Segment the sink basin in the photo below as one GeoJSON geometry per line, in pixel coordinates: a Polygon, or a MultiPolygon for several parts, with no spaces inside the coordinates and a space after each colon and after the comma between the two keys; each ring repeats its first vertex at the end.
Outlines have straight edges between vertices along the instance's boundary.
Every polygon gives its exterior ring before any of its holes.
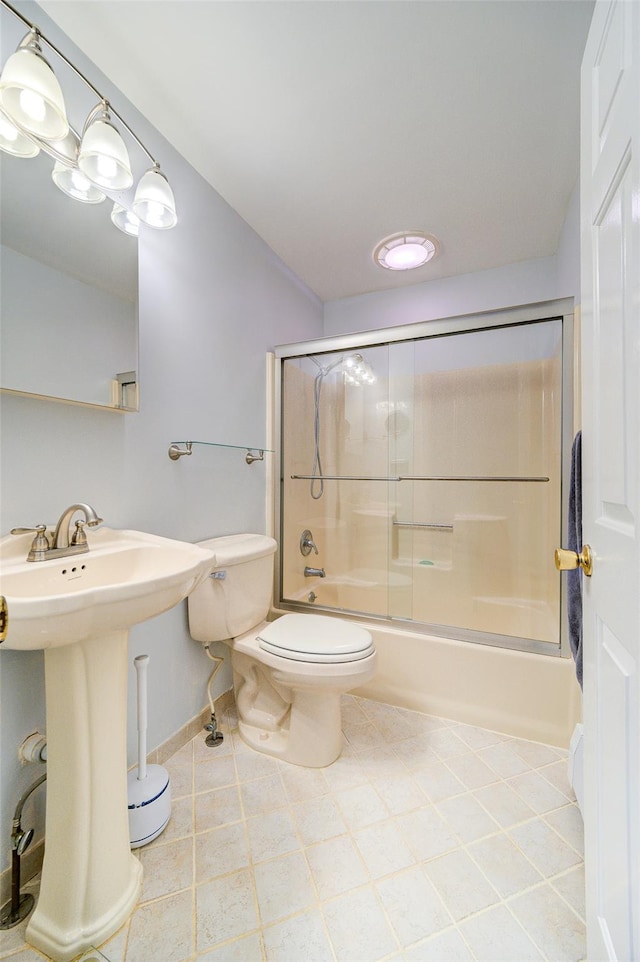
{"type": "MultiPolygon", "coordinates": [[[[40,562],[26,562],[33,534],[0,538],[0,592],[7,599],[8,631],[0,651],[44,649],[48,761],[47,766],[46,843],[39,899],[25,932],[26,940],[56,962],[69,962],[93,945],[98,946],[116,932],[134,910],[142,884],[142,865],[130,851],[127,797],[126,719],[127,711],[128,636],[130,626],[164,612],[186,597],[209,572],[215,555],[199,546],[135,531],[104,528],[87,531],[88,552],[40,562]]],[[[178,677],[166,681],[167,686],[181,683],[178,677]]]]}
{"type": "Polygon", "coordinates": [[[89,552],[40,562],[26,562],[26,558],[33,535],[8,536],[0,540],[0,592],[6,597],[9,613],[9,629],[3,648],[19,650],[41,649],[70,644],[107,631],[123,629],[166,611],[189,594],[211,566],[213,555],[198,546],[137,531],[116,530],[103,527],[88,533],[89,552]]]}

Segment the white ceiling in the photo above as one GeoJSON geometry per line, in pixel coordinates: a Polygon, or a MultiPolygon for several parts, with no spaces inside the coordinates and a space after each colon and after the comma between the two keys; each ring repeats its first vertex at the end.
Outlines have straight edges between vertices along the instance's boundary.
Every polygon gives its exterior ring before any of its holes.
{"type": "Polygon", "coordinates": [[[579,68],[593,5],[592,0],[235,0],[40,0],[46,12],[323,301],[555,254],[567,205],[578,176],[579,68]],[[435,233],[443,248],[438,258],[414,272],[389,272],[375,266],[371,255],[376,243],[386,235],[406,229],[435,233]]]}

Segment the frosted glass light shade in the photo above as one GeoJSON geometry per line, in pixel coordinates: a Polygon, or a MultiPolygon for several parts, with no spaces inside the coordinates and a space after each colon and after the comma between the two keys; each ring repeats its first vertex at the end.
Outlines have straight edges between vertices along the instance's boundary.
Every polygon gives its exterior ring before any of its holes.
{"type": "Polygon", "coordinates": [[[12,120],[22,129],[44,139],[58,140],[66,137],[69,127],[61,88],[51,68],[42,55],[37,42],[37,35],[33,33],[26,37],[16,52],[9,57],[0,76],[0,104],[12,120]]]}
{"type": "Polygon", "coordinates": [[[105,200],[106,195],[97,187],[77,168],[72,168],[58,161],[54,166],[52,173],[52,178],[57,187],[69,196],[84,203],[95,204],[105,200]]]}
{"type": "Polygon", "coordinates": [[[160,229],[171,229],[177,222],[177,218],[174,195],[166,177],[161,172],[158,167],[154,166],[143,175],[138,185],[134,199],[133,208],[139,219],[149,226],[160,229]]]}
{"type": "Polygon", "coordinates": [[[39,148],[37,144],[19,130],[4,113],[0,110],[0,149],[8,153],[18,157],[27,158],[35,157],[39,152],[39,148]]]}
{"type": "Polygon", "coordinates": [[[128,152],[120,134],[105,113],[90,124],[84,133],[81,141],[78,158],[78,165],[81,171],[93,182],[99,186],[107,189],[124,190],[132,186],[133,178],[128,152]]]}
{"type": "Polygon", "coordinates": [[[65,138],[55,141],[46,140],[39,138],[38,143],[40,148],[55,160],[68,167],[77,168],[77,163],[80,139],[76,132],[69,126],[69,130],[65,138]]]}
{"type": "Polygon", "coordinates": [[[111,214],[111,219],[113,223],[118,229],[127,234],[137,237],[139,233],[139,219],[136,214],[130,211],[115,202],[111,214]]]}

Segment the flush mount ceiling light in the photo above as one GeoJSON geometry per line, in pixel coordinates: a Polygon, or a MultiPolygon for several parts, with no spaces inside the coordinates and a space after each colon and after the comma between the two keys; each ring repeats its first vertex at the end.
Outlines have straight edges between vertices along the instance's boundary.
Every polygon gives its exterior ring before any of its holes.
{"type": "Polygon", "coordinates": [[[153,228],[166,229],[176,226],[177,218],[173,192],[157,161],[125,121],[104,96],[69,59],[28,20],[6,0],[0,0],[1,4],[30,29],[14,53],[9,57],[0,76],[0,149],[17,157],[34,157],[40,148],[56,160],[52,176],[54,183],[71,197],[86,203],[99,203],[104,197],[103,191],[126,191],[133,184],[134,178],[128,151],[121,134],[112,119],[112,114],[146,156],[145,167],[152,166],[141,176],[133,203],[135,214],[127,211],[120,198],[112,218],[115,225],[127,233],[133,233],[132,224],[137,229],[140,219],[153,228]],[[82,126],[82,139],[69,124],[60,85],[42,53],[41,43],[45,43],[95,95],[99,101],[82,126]]]}
{"type": "Polygon", "coordinates": [[[439,253],[440,245],[435,237],[420,231],[408,231],[394,234],[382,240],[376,247],[373,253],[373,259],[377,265],[386,269],[398,271],[415,269],[425,264],[439,253]]]}

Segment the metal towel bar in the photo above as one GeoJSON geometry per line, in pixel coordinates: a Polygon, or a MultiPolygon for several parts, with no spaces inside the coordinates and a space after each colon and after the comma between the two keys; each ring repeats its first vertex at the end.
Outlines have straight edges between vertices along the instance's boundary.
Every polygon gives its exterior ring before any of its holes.
{"type": "Polygon", "coordinates": [[[392,524],[395,526],[404,527],[413,527],[435,529],[441,529],[454,530],[454,524],[434,523],[406,522],[393,520],[392,524]]]}
{"type": "Polygon", "coordinates": [[[549,482],[551,478],[544,476],[537,477],[483,476],[355,476],[331,475],[293,475],[289,477],[294,480],[315,480],[360,481],[378,481],[389,482],[412,481],[483,482],[549,482]]]}

